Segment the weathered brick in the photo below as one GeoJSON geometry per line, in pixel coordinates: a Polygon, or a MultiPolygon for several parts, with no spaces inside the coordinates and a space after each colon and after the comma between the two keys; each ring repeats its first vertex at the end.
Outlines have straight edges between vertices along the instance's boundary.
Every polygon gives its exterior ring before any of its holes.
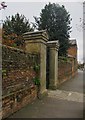
{"type": "Polygon", "coordinates": [[[38,54],[34,55],[33,55],[21,52],[19,50],[12,48],[8,48],[4,46],[3,50],[5,50],[1,53],[3,53],[2,58],[3,56],[3,70],[7,73],[3,74],[2,87],[2,93],[3,97],[2,102],[2,114],[3,118],[5,118],[12,114],[13,113],[19,110],[26,105],[30,103],[34,100],[36,99],[37,95],[36,86],[34,85],[33,78],[35,78],[37,74],[34,70],[33,68],[35,64],[33,63],[39,64],[39,59],[37,55],[38,54]],[[21,57],[21,58],[19,57],[20,55],[21,57]],[[19,55],[18,57],[16,56],[19,55]],[[10,62],[13,61],[12,63],[10,62]]]}

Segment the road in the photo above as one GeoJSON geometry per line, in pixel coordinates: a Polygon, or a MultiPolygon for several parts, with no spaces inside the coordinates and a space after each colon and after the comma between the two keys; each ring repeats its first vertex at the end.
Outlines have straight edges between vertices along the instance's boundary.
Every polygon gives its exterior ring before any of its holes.
{"type": "Polygon", "coordinates": [[[48,90],[48,96],[44,98],[41,100],[38,99],[34,102],[29,105],[28,105],[19,111],[10,116],[9,118],[83,118],[83,92],[82,94],[83,90],[83,73],[82,71],[78,71],[78,74],[75,76],[76,77],[68,81],[61,85],[59,89],[54,91],[50,90],[48,90]]]}

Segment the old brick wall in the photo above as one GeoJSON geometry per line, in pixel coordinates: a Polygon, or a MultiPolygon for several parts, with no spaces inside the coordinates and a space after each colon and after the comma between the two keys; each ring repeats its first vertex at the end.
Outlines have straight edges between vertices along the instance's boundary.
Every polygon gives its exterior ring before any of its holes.
{"type": "Polygon", "coordinates": [[[39,76],[39,74],[37,75],[36,71],[34,69],[35,66],[38,65],[39,65],[39,59],[40,61],[39,54],[33,54],[27,53],[21,50],[14,48],[6,46],[3,46],[2,49],[2,114],[3,118],[7,117],[11,114],[15,112],[23,107],[27,104],[31,102],[36,99],[37,95],[36,85],[34,84],[33,79],[37,76],[39,76]]]}
{"type": "Polygon", "coordinates": [[[71,42],[70,46],[68,50],[68,55],[70,56],[69,59],[71,60],[72,64],[72,76],[74,76],[77,72],[78,67],[77,56],[77,45],[76,41],[72,41],[74,40],[70,41],[71,42]],[[73,42],[74,42],[74,43],[73,44],[73,42]]]}
{"type": "Polygon", "coordinates": [[[69,79],[72,75],[72,63],[69,61],[61,59],[59,59],[58,62],[58,74],[59,84],[60,84],[69,79]]]}
{"type": "Polygon", "coordinates": [[[68,50],[68,54],[73,56],[73,57],[77,58],[77,46],[75,45],[71,46],[70,46],[68,50]]]}

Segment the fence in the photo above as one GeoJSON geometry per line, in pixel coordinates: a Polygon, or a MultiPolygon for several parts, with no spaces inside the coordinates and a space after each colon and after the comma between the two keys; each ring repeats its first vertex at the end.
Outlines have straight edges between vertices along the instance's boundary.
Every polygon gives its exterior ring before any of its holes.
{"type": "Polygon", "coordinates": [[[39,61],[40,59],[39,54],[33,54],[27,53],[21,50],[14,48],[6,46],[2,46],[2,114],[3,118],[8,116],[13,113],[25,106],[27,104],[34,100],[37,96],[36,86],[35,85],[33,81],[33,79],[37,76],[38,76],[35,70],[34,71],[35,66],[39,65],[39,61]]]}

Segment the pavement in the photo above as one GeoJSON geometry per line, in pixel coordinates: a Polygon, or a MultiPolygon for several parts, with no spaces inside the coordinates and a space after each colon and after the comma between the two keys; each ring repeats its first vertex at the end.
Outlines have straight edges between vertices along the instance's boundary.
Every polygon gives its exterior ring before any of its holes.
{"type": "Polygon", "coordinates": [[[83,103],[83,94],[81,93],[71,91],[59,90],[54,91],[56,92],[49,90],[48,92],[48,96],[54,98],[63,100],[72,101],[79,102],[83,103]]]}
{"type": "Polygon", "coordinates": [[[80,70],[78,70],[78,72],[74,78],[67,81],[62,84],[59,88],[61,90],[72,91],[76,92],[83,93],[83,77],[85,76],[85,72],[80,70]]]}
{"type": "Polygon", "coordinates": [[[59,89],[52,91],[53,90],[48,90],[48,96],[43,98],[42,100],[37,99],[37,100],[30,104],[26,106],[20,110],[9,117],[10,118],[83,118],[83,75],[82,77],[83,73],[82,71],[78,71],[78,74],[72,79],[66,82],[59,87],[59,89]]]}

